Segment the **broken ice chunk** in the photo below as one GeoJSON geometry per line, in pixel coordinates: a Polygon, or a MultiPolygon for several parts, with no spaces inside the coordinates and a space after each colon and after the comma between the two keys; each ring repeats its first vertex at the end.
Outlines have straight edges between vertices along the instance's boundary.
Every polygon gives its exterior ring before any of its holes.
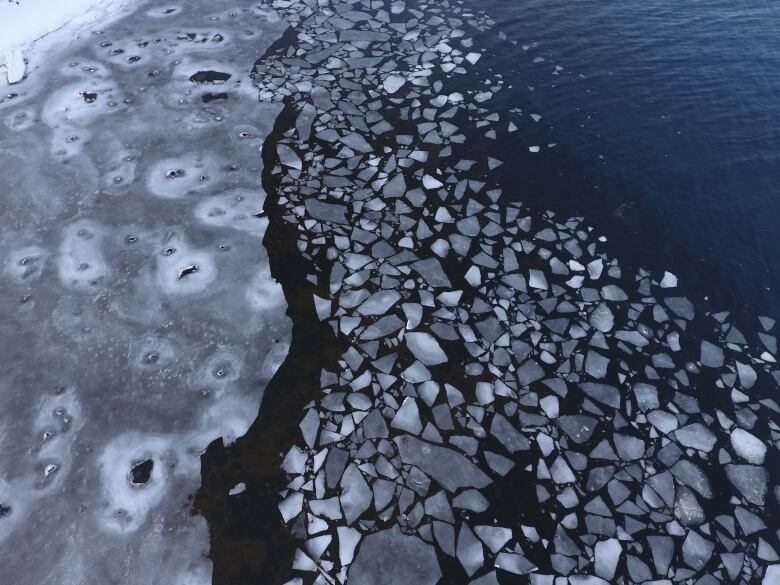
{"type": "Polygon", "coordinates": [[[407,397],[404,401],[401,407],[396,413],[391,423],[392,427],[409,432],[418,436],[422,429],[422,425],[417,404],[415,398],[407,397]]]}
{"type": "Polygon", "coordinates": [[[678,285],[678,280],[677,276],[670,272],[665,271],[662,279],[659,285],[663,288],[674,288],[678,285]]]}
{"type": "Polygon", "coordinates": [[[434,547],[414,536],[402,534],[397,525],[392,528],[371,534],[364,538],[349,573],[349,581],[356,584],[371,585],[436,585],[441,578],[441,572],[434,547]]]}
{"type": "Polygon", "coordinates": [[[700,360],[702,365],[713,368],[718,368],[724,365],[724,354],[721,348],[705,340],[702,340],[700,349],[701,355],[700,360]]]}
{"type": "Polygon", "coordinates": [[[476,571],[484,565],[484,551],[482,545],[465,523],[461,527],[460,531],[458,535],[456,553],[458,559],[470,578],[476,571]]]}
{"type": "Polygon", "coordinates": [[[397,92],[406,82],[406,78],[400,75],[394,74],[390,74],[383,82],[383,87],[389,94],[393,94],[397,92]]]}
{"type": "Polygon", "coordinates": [[[447,357],[438,342],[431,334],[422,332],[410,332],[405,335],[406,343],[410,350],[419,361],[426,365],[438,365],[447,361],[447,357]]]}
{"type": "Polygon", "coordinates": [[[716,441],[715,435],[706,427],[700,423],[693,423],[677,430],[675,433],[676,438],[682,445],[707,452],[711,451],[716,441]]]}
{"type": "Polygon", "coordinates": [[[14,84],[19,82],[24,78],[26,67],[25,61],[21,51],[15,49],[11,49],[5,52],[5,64],[7,72],[7,80],[9,84],[14,84]]]}
{"type": "Polygon", "coordinates": [[[763,506],[767,489],[768,475],[767,470],[761,467],[750,465],[740,465],[730,464],[726,466],[726,473],[728,478],[731,482],[741,493],[746,500],[756,505],[763,506]]]}
{"type": "Polygon", "coordinates": [[[364,512],[368,509],[371,504],[372,498],[372,492],[359,470],[354,464],[349,464],[341,479],[341,493],[340,500],[344,513],[345,518],[348,524],[352,524],[364,512]]]}
{"type": "Polygon", "coordinates": [[[282,165],[290,167],[298,170],[302,170],[302,161],[294,150],[285,144],[279,144],[277,147],[277,152],[279,157],[279,161],[282,165]]]}
{"type": "Polygon", "coordinates": [[[750,433],[738,427],[731,433],[730,438],[731,443],[737,455],[750,463],[758,465],[763,464],[767,449],[766,445],[759,439],[750,433]]]}
{"type": "Polygon", "coordinates": [[[452,492],[462,487],[486,487],[490,482],[490,478],[468,459],[453,449],[437,446],[408,435],[405,435],[394,439],[404,463],[415,465],[432,478],[448,491],[452,492]]]}
{"type": "Polygon", "coordinates": [[[607,580],[612,580],[622,553],[622,547],[619,541],[615,538],[598,542],[595,546],[594,550],[595,556],[595,571],[598,576],[607,580]]]}

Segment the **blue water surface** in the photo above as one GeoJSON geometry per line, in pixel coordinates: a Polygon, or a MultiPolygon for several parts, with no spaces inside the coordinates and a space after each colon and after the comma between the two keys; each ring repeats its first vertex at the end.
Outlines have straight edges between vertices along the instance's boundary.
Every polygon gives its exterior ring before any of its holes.
{"type": "Polygon", "coordinates": [[[629,0],[481,0],[473,5],[489,13],[507,38],[501,41],[493,30],[476,41],[489,49],[482,62],[509,85],[491,101],[491,107],[517,121],[520,131],[500,134],[492,147],[510,164],[501,168],[501,179],[517,187],[507,192],[537,208],[583,216],[610,239],[612,253],[624,263],[678,274],[683,292],[698,300],[708,295],[713,308],[780,317],[780,3],[767,1],[629,0]],[[528,152],[529,145],[543,145],[538,155],[528,152]],[[544,116],[537,124],[529,117],[532,112],[544,116]]]}

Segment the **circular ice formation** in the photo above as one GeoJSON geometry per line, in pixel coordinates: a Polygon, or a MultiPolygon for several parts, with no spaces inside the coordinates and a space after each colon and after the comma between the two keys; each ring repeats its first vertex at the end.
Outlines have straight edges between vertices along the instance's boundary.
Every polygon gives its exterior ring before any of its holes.
{"type": "Polygon", "coordinates": [[[261,192],[242,189],[237,189],[213,197],[200,203],[195,210],[195,215],[201,223],[214,227],[231,228],[249,231],[260,236],[264,233],[268,223],[268,219],[257,216],[262,213],[264,196],[261,192]]]}
{"type": "Polygon", "coordinates": [[[19,283],[32,281],[40,277],[45,265],[47,259],[48,253],[45,249],[39,246],[27,246],[11,253],[6,262],[6,272],[10,278],[19,283]]]}
{"type": "Polygon", "coordinates": [[[138,152],[126,150],[119,150],[115,155],[111,157],[111,161],[101,178],[101,186],[102,190],[108,193],[115,194],[125,191],[134,181],[136,177],[136,170],[140,156],[138,152]]]}
{"type": "Polygon", "coordinates": [[[191,294],[203,292],[215,278],[217,273],[212,254],[198,251],[192,251],[183,247],[178,249],[168,248],[158,257],[157,270],[158,284],[166,294],[191,294]],[[166,256],[166,250],[175,250],[166,256]]]}
{"type": "Polygon", "coordinates": [[[103,115],[114,113],[122,109],[124,96],[121,92],[110,80],[102,79],[93,79],[70,84],[54,92],[44,107],[43,114],[44,120],[52,126],[59,124],[70,124],[82,127],[89,124],[103,115]]]}
{"type": "Polygon", "coordinates": [[[102,256],[100,246],[103,235],[103,228],[97,224],[87,220],[80,220],[65,228],[59,256],[57,262],[59,277],[63,285],[78,288],[87,288],[97,286],[109,273],[109,269],[102,256]]]}
{"type": "Polygon", "coordinates": [[[176,353],[174,345],[166,339],[147,336],[137,343],[133,349],[130,356],[131,362],[136,370],[146,371],[159,370],[174,362],[176,353]]]}
{"type": "Polygon", "coordinates": [[[159,503],[165,494],[169,480],[167,468],[176,463],[177,459],[169,439],[159,436],[128,433],[116,438],[106,446],[98,461],[101,476],[102,492],[106,504],[101,513],[101,523],[105,528],[122,533],[135,531],[143,524],[149,511],[159,503]],[[149,460],[153,462],[149,476],[143,483],[134,482],[133,468],[149,460]]]}
{"type": "Polygon", "coordinates": [[[213,383],[222,385],[234,382],[239,379],[242,368],[241,360],[228,350],[221,350],[206,362],[203,374],[200,379],[213,383]]]}
{"type": "Polygon", "coordinates": [[[162,160],[154,164],[148,171],[147,182],[148,189],[155,195],[165,198],[180,198],[190,193],[202,190],[210,186],[219,173],[218,163],[211,156],[189,153],[181,156],[162,160]]]}

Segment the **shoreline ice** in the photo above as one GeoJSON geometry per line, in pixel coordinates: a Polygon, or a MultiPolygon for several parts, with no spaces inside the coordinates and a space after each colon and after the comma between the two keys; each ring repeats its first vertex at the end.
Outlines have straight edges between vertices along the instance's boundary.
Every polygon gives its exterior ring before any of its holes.
{"type": "Polygon", "coordinates": [[[52,56],[56,50],[75,41],[85,32],[98,25],[106,25],[137,7],[144,2],[136,0],[70,0],[66,2],[55,0],[22,0],[0,4],[0,66],[5,74],[0,76],[0,86],[17,84],[30,72],[38,68],[52,56]]]}

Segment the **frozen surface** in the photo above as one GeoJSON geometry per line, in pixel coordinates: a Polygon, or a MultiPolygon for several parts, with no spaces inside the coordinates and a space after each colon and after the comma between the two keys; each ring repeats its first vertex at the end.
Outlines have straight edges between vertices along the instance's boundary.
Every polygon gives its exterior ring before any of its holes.
{"type": "MultiPolygon", "coordinates": [[[[137,10],[97,32],[92,30],[22,81],[0,103],[0,254],[2,261],[0,417],[0,547],[2,582],[62,585],[156,583],[198,585],[212,582],[206,521],[190,512],[191,496],[200,484],[200,455],[210,441],[223,436],[228,442],[243,434],[255,418],[265,385],[286,355],[290,335],[281,288],[271,277],[261,240],[268,222],[261,215],[265,195],[259,185],[260,147],[280,108],[257,104],[249,75],[255,61],[285,28],[273,11],[247,3],[217,5],[197,1],[180,4],[132,4],[137,10]]],[[[91,19],[120,6],[119,2],[23,2],[0,5],[0,38],[5,45],[25,43],[61,21],[87,11],[91,19]]]]}

